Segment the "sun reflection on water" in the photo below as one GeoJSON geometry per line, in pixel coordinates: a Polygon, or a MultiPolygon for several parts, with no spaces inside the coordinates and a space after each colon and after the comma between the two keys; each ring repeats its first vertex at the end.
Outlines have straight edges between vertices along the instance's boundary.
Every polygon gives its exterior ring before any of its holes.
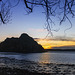
{"type": "Polygon", "coordinates": [[[39,61],[41,63],[49,63],[50,61],[50,54],[46,52],[47,53],[42,53],[39,61]]]}

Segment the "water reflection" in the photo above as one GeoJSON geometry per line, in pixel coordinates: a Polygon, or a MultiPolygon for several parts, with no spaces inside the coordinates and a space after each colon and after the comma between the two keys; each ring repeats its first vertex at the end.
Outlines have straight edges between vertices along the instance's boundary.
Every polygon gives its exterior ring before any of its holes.
{"type": "Polygon", "coordinates": [[[0,52],[0,61],[2,57],[3,60],[4,56],[6,59],[6,57],[12,59],[10,58],[14,58],[20,60],[25,60],[37,62],[42,63],[59,63],[64,64],[62,63],[66,64],[64,63],[69,64],[75,64],[75,52],[67,51],[68,52],[55,51],[51,51],[53,52],[39,53],[30,53],[26,54],[16,53],[9,52],[11,53],[7,52],[0,52]]]}
{"type": "Polygon", "coordinates": [[[50,61],[50,55],[47,51],[46,53],[43,53],[41,54],[39,62],[45,63],[49,63],[50,61]]]}

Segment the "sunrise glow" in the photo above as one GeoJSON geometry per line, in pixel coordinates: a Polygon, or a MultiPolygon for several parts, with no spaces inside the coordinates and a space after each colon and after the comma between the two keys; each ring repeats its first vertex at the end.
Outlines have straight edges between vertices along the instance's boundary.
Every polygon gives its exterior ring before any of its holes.
{"type": "Polygon", "coordinates": [[[40,44],[41,44],[44,49],[53,49],[51,48],[56,47],[69,46],[74,46],[75,45],[75,41],[66,41],[56,40],[44,39],[37,39],[39,40],[35,40],[40,44]]]}

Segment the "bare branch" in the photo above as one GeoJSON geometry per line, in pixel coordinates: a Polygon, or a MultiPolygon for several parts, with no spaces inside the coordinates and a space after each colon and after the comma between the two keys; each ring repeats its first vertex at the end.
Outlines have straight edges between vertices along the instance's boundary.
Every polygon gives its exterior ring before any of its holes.
{"type": "Polygon", "coordinates": [[[0,16],[1,20],[3,23],[4,25],[5,23],[2,16],[2,15],[0,11],[0,16]]]}
{"type": "MultiPolygon", "coordinates": [[[[70,29],[72,26],[72,24],[69,18],[68,19],[68,15],[71,15],[72,17],[75,16],[75,8],[74,10],[75,4],[75,0],[23,0],[26,7],[28,9],[28,13],[32,13],[33,12],[33,8],[37,6],[42,7],[43,7],[46,18],[46,28],[49,33],[47,34],[51,33],[49,34],[53,35],[52,32],[52,30],[56,31],[54,30],[56,29],[52,29],[53,24],[54,25],[55,25],[53,20],[52,17],[56,17],[56,15],[58,15],[60,19],[59,25],[60,24],[61,25],[64,21],[68,20],[71,25],[71,27],[67,29],[70,29]]],[[[0,1],[0,7],[1,5],[0,10],[0,22],[4,23],[5,24],[7,20],[9,20],[10,9],[18,5],[20,1],[23,1],[21,0],[18,0],[16,4],[15,1],[13,5],[12,1],[6,0],[5,1],[1,0],[0,1]],[[14,6],[11,6],[12,5],[14,6]]]]}
{"type": "Polygon", "coordinates": [[[24,0],[26,7],[27,8],[31,11],[29,12],[32,12],[32,8],[29,7],[26,0],[24,0]]]}

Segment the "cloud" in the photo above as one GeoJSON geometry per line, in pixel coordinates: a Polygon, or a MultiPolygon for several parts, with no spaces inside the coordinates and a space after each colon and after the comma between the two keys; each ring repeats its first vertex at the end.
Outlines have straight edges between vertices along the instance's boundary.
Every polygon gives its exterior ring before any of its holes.
{"type": "Polygon", "coordinates": [[[71,37],[67,37],[61,36],[57,36],[53,38],[50,40],[59,41],[71,41],[75,42],[75,39],[71,37]]]}
{"type": "Polygon", "coordinates": [[[69,49],[75,49],[75,41],[71,40],[64,39],[64,41],[60,39],[56,40],[58,39],[45,39],[35,38],[35,42],[36,41],[44,47],[47,48],[50,47],[56,49],[66,49],[64,48],[69,49]],[[46,47],[46,46],[47,46],[48,47],[46,47]]]}
{"type": "Polygon", "coordinates": [[[75,49],[75,45],[71,45],[73,46],[65,46],[57,47],[53,47],[53,49],[75,49]]]}

